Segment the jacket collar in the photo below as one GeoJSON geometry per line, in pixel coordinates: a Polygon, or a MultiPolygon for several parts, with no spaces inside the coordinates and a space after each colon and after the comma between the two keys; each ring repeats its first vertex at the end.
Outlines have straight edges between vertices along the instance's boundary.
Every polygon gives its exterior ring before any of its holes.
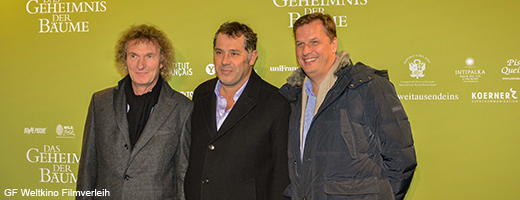
{"type": "Polygon", "coordinates": [[[125,93],[124,86],[126,81],[131,81],[129,76],[127,75],[122,79],[118,82],[118,86],[116,87],[114,91],[113,104],[116,117],[117,124],[120,130],[119,132],[122,134],[122,138],[124,138],[125,142],[126,145],[130,146],[129,130],[127,118],[126,114],[127,108],[126,98],[125,93]]]}
{"type": "MultiPolygon", "coordinates": [[[[161,90],[157,104],[156,104],[140,137],[137,142],[133,148],[131,158],[133,158],[141,148],[143,148],[148,142],[157,132],[157,131],[167,118],[164,116],[168,116],[176,106],[178,103],[174,98],[174,91],[169,85],[167,81],[163,80],[161,90]]],[[[120,132],[125,141],[125,143],[129,145],[130,143],[128,127],[128,123],[126,115],[127,106],[126,99],[124,92],[124,83],[127,81],[131,81],[128,75],[126,77],[119,81],[118,85],[115,89],[114,96],[114,108],[116,115],[116,120],[120,129],[120,132]]]]}
{"type": "Polygon", "coordinates": [[[249,80],[243,92],[233,107],[231,111],[218,131],[216,131],[216,119],[215,115],[216,109],[216,96],[214,92],[214,88],[218,78],[211,80],[210,84],[206,85],[205,92],[201,95],[203,96],[200,102],[201,104],[201,108],[205,111],[203,115],[204,120],[207,128],[212,138],[212,140],[216,140],[227,132],[247,115],[256,105],[260,97],[260,92],[262,83],[262,79],[258,76],[254,70],[253,70],[249,78],[249,80]]]}
{"type": "Polygon", "coordinates": [[[259,99],[261,86],[262,82],[261,78],[258,76],[254,70],[252,70],[248,83],[245,88],[242,94],[237,101],[233,107],[231,111],[219,130],[215,138],[217,138],[224,134],[228,131],[246,116],[256,105],[259,99]]]}

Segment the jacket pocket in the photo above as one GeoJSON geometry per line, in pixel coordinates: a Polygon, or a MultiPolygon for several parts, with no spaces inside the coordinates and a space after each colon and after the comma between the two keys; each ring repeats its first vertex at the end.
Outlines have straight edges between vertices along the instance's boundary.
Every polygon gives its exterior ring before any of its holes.
{"type": "Polygon", "coordinates": [[[356,159],[358,157],[356,147],[354,131],[351,125],[351,123],[349,119],[347,111],[344,109],[340,109],[340,113],[341,121],[340,120],[341,126],[341,135],[348,148],[350,155],[352,159],[356,159]]]}
{"type": "Polygon", "coordinates": [[[350,178],[325,178],[324,191],[326,194],[335,195],[356,195],[375,194],[379,193],[379,184],[380,180],[374,176],[369,178],[360,179],[350,178]]]}
{"type": "Polygon", "coordinates": [[[252,179],[247,181],[240,187],[236,188],[237,190],[236,194],[237,196],[233,198],[229,198],[231,199],[235,199],[252,200],[256,200],[256,188],[255,179],[252,179]]]}

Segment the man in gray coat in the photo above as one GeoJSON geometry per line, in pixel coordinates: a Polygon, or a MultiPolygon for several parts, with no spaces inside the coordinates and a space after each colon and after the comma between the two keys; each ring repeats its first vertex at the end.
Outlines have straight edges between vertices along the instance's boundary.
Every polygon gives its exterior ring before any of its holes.
{"type": "Polygon", "coordinates": [[[284,193],[294,199],[310,199],[314,200],[337,199],[381,199],[386,200],[403,199],[410,185],[416,164],[416,160],[410,126],[407,116],[385,71],[376,70],[361,63],[352,64],[346,51],[337,52],[336,28],[332,16],[320,13],[306,15],[297,20],[293,26],[297,59],[300,66],[287,80],[288,83],[281,88],[281,93],[290,101],[291,107],[288,154],[291,184],[284,193]]]}
{"type": "Polygon", "coordinates": [[[146,25],[131,27],[123,33],[116,46],[116,60],[119,71],[125,76],[116,87],[109,88],[95,93],[92,97],[86,122],[81,155],[78,172],[77,191],[95,191],[91,193],[81,193],[77,195],[77,199],[92,199],[98,197],[96,191],[109,191],[104,193],[111,199],[184,199],[183,183],[186,170],[190,139],[190,124],[193,105],[191,101],[181,94],[173,90],[166,81],[172,75],[173,61],[173,52],[171,43],[164,33],[155,27],[146,25]]]}

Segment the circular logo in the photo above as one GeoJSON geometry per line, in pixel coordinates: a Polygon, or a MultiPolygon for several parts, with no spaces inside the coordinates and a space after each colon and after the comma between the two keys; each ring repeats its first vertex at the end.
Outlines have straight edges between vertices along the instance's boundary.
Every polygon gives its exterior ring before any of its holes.
{"type": "Polygon", "coordinates": [[[64,130],[63,126],[60,124],[58,124],[56,128],[56,132],[58,135],[62,135],[64,130]]]}
{"type": "Polygon", "coordinates": [[[215,75],[215,65],[213,64],[208,64],[206,67],[206,73],[209,75],[215,75]]]}
{"type": "Polygon", "coordinates": [[[474,62],[473,58],[467,58],[465,62],[467,64],[465,65],[471,66],[475,63],[474,62]]]}

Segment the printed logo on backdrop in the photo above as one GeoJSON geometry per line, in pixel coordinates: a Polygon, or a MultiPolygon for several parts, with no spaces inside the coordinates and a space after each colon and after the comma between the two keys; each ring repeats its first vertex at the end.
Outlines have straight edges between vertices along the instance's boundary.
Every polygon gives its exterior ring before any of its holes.
{"type": "Polygon", "coordinates": [[[510,59],[505,63],[507,63],[506,66],[501,69],[501,73],[505,75],[506,76],[502,77],[502,80],[520,80],[520,60],[516,59],[510,59]]]}
{"type": "Polygon", "coordinates": [[[206,68],[206,73],[211,76],[215,75],[216,71],[215,73],[215,65],[211,63],[207,65],[206,68]]]}
{"type": "Polygon", "coordinates": [[[472,103],[518,103],[517,91],[510,87],[509,91],[484,91],[472,92],[471,95],[472,103]]]}
{"type": "Polygon", "coordinates": [[[43,128],[31,127],[28,127],[24,128],[24,134],[46,134],[46,131],[47,127],[43,128]]]}
{"type": "Polygon", "coordinates": [[[187,62],[176,62],[175,64],[174,62],[174,67],[173,69],[172,76],[179,76],[177,77],[184,76],[192,76],[193,74],[193,69],[188,65],[191,63],[187,62]]]}
{"type": "Polygon", "coordinates": [[[192,99],[193,95],[193,91],[179,91],[180,93],[189,98],[192,99]]]}
{"type": "Polygon", "coordinates": [[[281,65],[277,65],[279,66],[269,67],[269,70],[272,72],[291,72],[295,71],[298,67],[294,66],[281,65]]]}
{"type": "Polygon", "coordinates": [[[107,11],[107,1],[74,2],[72,1],[50,0],[28,0],[25,7],[27,13],[40,17],[38,20],[38,33],[73,33],[89,32],[89,21],[74,20],[74,15],[81,13],[102,13],[107,11]]]}
{"type": "Polygon", "coordinates": [[[60,124],[59,123],[56,127],[56,134],[57,134],[56,138],[75,138],[74,127],[72,126],[63,126],[60,124]]]}
{"type": "Polygon", "coordinates": [[[459,98],[458,94],[450,94],[449,92],[445,94],[444,93],[434,94],[417,94],[413,93],[403,94],[405,95],[399,94],[398,97],[399,99],[403,101],[403,100],[410,101],[452,101],[459,100],[459,98]]]}
{"type": "Polygon", "coordinates": [[[470,83],[474,82],[472,83],[478,82],[481,77],[486,74],[485,70],[481,69],[477,69],[477,68],[474,64],[476,63],[475,62],[473,58],[467,58],[465,61],[466,66],[464,68],[466,69],[457,70],[456,69],[454,74],[460,77],[462,81],[463,82],[470,83]]]}
{"type": "MultiPolygon", "coordinates": [[[[289,21],[288,28],[292,28],[295,21],[299,18],[304,15],[318,12],[325,13],[325,8],[333,6],[334,7],[357,6],[363,6],[368,4],[368,0],[272,0],[275,7],[282,8],[298,8],[301,10],[298,12],[288,12],[289,21]]],[[[337,28],[347,27],[347,15],[338,15],[333,17],[337,28]]]]}
{"type": "MultiPolygon", "coordinates": [[[[216,73],[215,65],[212,63],[211,63],[207,65],[206,68],[206,73],[211,76],[215,75],[216,73]]],[[[257,69],[254,69],[255,72],[258,73],[257,69]]]]}
{"type": "Polygon", "coordinates": [[[408,68],[410,71],[410,80],[401,80],[399,86],[436,86],[436,85],[435,81],[427,80],[425,80],[427,69],[429,67],[430,61],[428,58],[422,55],[412,55],[407,58],[404,62],[404,63],[408,68]]]}
{"type": "Polygon", "coordinates": [[[71,164],[75,164],[79,163],[80,157],[75,153],[67,152],[63,152],[60,145],[43,145],[43,149],[39,148],[30,148],[26,153],[26,158],[28,162],[35,164],[41,164],[37,166],[45,166],[37,169],[41,172],[38,177],[33,177],[41,183],[76,183],[77,179],[74,174],[71,168],[71,164]]]}

